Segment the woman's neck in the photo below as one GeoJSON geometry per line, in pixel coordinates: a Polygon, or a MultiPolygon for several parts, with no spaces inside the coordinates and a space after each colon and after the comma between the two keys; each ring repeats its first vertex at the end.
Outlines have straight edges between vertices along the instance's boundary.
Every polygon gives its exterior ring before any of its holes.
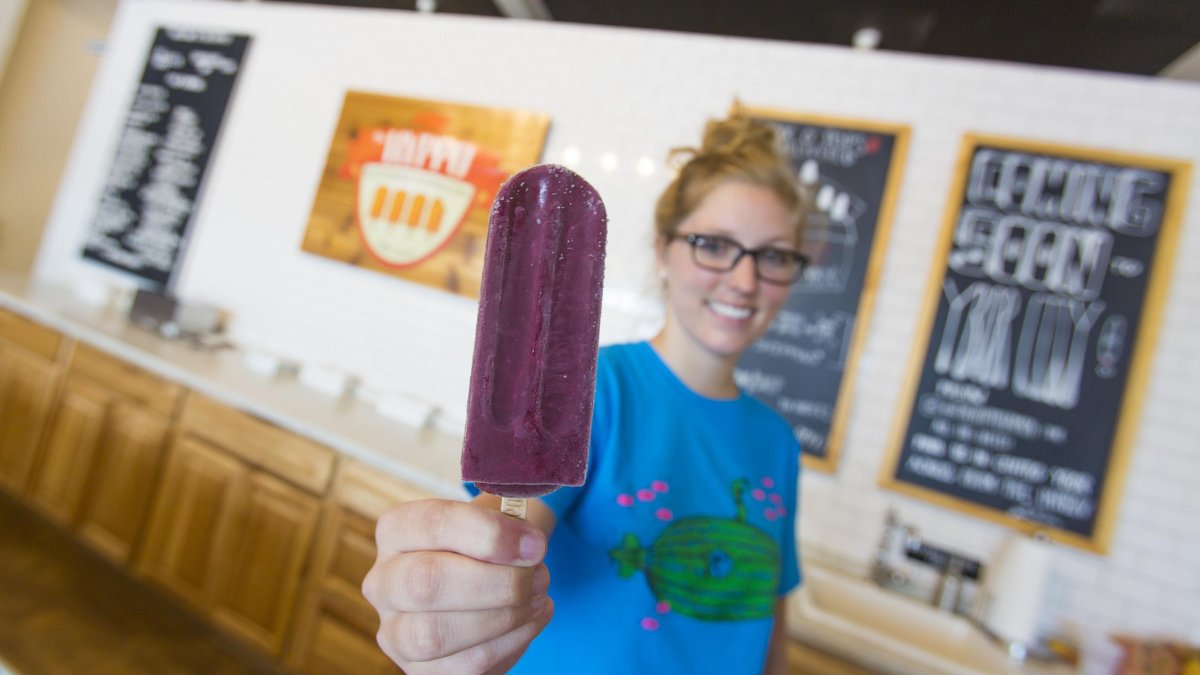
{"type": "Polygon", "coordinates": [[[740,394],[734,379],[734,370],[737,362],[736,358],[723,357],[704,351],[685,337],[681,339],[672,336],[671,331],[664,329],[650,341],[652,346],[663,361],[682,382],[699,395],[709,398],[720,399],[728,399],[737,398],[740,394]]]}

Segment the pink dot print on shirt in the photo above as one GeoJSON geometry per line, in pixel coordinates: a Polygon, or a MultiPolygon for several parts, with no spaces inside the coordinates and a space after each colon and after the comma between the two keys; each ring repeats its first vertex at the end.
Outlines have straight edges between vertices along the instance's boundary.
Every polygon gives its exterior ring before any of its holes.
{"type": "Polygon", "coordinates": [[[775,481],[770,477],[768,476],[761,479],[761,483],[764,487],[770,489],[775,487],[775,481]]]}
{"type": "Polygon", "coordinates": [[[641,489],[637,491],[637,496],[640,501],[648,502],[652,501],[656,498],[656,494],[653,490],[647,489],[641,489]]]}
{"type": "Polygon", "coordinates": [[[650,486],[653,491],[659,493],[664,493],[668,491],[669,487],[667,483],[660,480],[656,480],[652,481],[650,486]]]}
{"type": "Polygon", "coordinates": [[[623,507],[631,507],[635,502],[634,498],[630,495],[625,493],[617,494],[616,500],[617,504],[623,507]]]}
{"type": "Polygon", "coordinates": [[[652,617],[644,617],[641,621],[641,627],[647,631],[655,631],[661,626],[658,620],[652,617]]]}

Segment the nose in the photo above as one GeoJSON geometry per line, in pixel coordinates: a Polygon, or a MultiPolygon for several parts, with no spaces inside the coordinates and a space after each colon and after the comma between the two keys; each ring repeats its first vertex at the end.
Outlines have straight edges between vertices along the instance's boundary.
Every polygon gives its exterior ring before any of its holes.
{"type": "Polygon", "coordinates": [[[727,280],[728,285],[744,293],[753,293],[758,283],[756,261],[753,255],[744,254],[735,264],[733,268],[729,270],[727,280]]]}

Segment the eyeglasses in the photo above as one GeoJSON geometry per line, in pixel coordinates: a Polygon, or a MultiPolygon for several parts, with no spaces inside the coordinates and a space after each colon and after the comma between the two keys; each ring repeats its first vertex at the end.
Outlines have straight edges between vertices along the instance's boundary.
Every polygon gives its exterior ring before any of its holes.
{"type": "Polygon", "coordinates": [[[807,256],[797,251],[769,246],[752,249],[747,249],[734,240],[723,236],[692,233],[684,234],[673,233],[669,236],[669,240],[683,239],[691,248],[694,262],[704,269],[723,272],[733,270],[744,256],[749,255],[754,259],[757,277],[764,282],[779,284],[791,284],[802,275],[810,260],[807,256]]]}

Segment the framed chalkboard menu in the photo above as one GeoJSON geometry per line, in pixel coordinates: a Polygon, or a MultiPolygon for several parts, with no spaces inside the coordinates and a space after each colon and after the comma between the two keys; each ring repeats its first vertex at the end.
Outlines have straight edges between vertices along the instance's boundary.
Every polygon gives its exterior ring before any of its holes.
{"type": "Polygon", "coordinates": [[[855,367],[874,298],[909,137],[908,127],[874,122],[792,114],[750,108],[747,114],[771,122],[776,128],[802,185],[812,198],[803,248],[813,261],[768,332],[745,353],[735,372],[739,385],[774,407],[791,425],[803,449],[805,466],[825,471],[836,470],[849,411],[855,367]]]}
{"type": "Polygon", "coordinates": [[[168,287],[174,275],[210,157],[250,40],[249,36],[186,30],[159,29],[156,33],[117,148],[83,252],[83,257],[132,274],[144,285],[159,289],[168,287]]]}
{"type": "Polygon", "coordinates": [[[883,482],[896,490],[972,513],[1026,532],[1041,531],[1065,543],[1102,553],[1107,549],[1171,270],[1190,165],[1169,160],[973,135],[964,140],[925,309],[923,336],[915,346],[908,381],[883,482]]]}

